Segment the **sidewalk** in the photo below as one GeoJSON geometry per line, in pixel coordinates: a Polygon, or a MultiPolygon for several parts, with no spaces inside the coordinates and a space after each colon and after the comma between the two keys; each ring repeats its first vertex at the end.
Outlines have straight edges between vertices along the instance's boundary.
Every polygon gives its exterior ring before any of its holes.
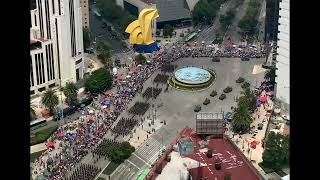
{"type": "Polygon", "coordinates": [[[36,152],[43,151],[41,150],[46,150],[47,149],[47,145],[46,147],[45,143],[41,143],[39,144],[35,144],[37,145],[30,146],[30,154],[32,154],[36,152]]]}

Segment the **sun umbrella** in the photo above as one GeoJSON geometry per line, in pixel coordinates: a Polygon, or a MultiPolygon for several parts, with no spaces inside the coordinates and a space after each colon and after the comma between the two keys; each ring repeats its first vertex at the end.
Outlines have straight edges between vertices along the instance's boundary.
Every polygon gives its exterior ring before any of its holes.
{"type": "Polygon", "coordinates": [[[140,67],[143,65],[139,64],[136,66],[140,67]]]}
{"type": "Polygon", "coordinates": [[[64,133],[60,132],[56,135],[59,137],[63,137],[64,135],[64,133]]]}
{"type": "Polygon", "coordinates": [[[81,104],[80,107],[83,108],[85,107],[85,104],[81,104]]]}
{"type": "Polygon", "coordinates": [[[101,107],[104,109],[108,107],[105,105],[101,107]]]}
{"type": "Polygon", "coordinates": [[[47,146],[50,147],[54,147],[54,145],[55,143],[51,141],[47,143],[47,146]]]}
{"type": "Polygon", "coordinates": [[[267,98],[262,96],[260,96],[258,100],[261,102],[266,102],[267,100],[267,98]]]}
{"type": "Polygon", "coordinates": [[[131,76],[132,75],[127,75],[126,78],[130,78],[131,76]]]}

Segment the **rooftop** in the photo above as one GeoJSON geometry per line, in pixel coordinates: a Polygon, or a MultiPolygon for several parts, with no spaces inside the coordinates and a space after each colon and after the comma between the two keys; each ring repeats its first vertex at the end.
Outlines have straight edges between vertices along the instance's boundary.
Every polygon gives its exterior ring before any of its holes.
{"type": "MultiPolygon", "coordinates": [[[[194,146],[192,154],[181,155],[171,149],[171,151],[165,153],[158,161],[154,166],[149,176],[152,179],[165,179],[174,174],[178,176],[183,179],[187,179],[188,173],[194,179],[202,179],[223,180],[226,173],[230,174],[233,180],[244,180],[244,176],[246,180],[257,180],[261,179],[261,178],[257,171],[249,161],[238,149],[232,142],[225,138],[220,138],[210,139],[206,141],[202,137],[197,135],[193,129],[189,128],[185,128],[178,135],[177,139],[189,137],[194,146]],[[216,171],[215,164],[217,160],[221,160],[221,169],[216,171]],[[155,171],[156,167],[162,166],[162,171],[159,176],[155,171]],[[208,158],[206,154],[209,149],[212,150],[212,158],[208,158]],[[164,158],[168,154],[172,157],[170,162],[167,162],[164,158]]],[[[174,143],[178,142],[175,139],[174,143]]]]}
{"type": "Polygon", "coordinates": [[[159,17],[157,20],[157,22],[162,22],[175,20],[182,19],[186,19],[191,18],[191,13],[185,0],[153,0],[153,1],[156,5],[157,10],[158,8],[159,13],[159,17]]]}

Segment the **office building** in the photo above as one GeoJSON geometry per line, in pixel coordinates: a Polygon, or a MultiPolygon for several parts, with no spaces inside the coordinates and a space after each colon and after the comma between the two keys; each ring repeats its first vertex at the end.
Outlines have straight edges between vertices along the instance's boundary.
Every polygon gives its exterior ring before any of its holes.
{"type": "Polygon", "coordinates": [[[90,0],[80,0],[80,6],[82,10],[82,23],[84,28],[88,29],[90,28],[89,23],[89,5],[88,1],[90,0]]]}
{"type": "Polygon", "coordinates": [[[279,17],[278,37],[277,46],[276,67],[277,67],[276,74],[276,98],[282,102],[283,107],[288,110],[289,109],[290,99],[290,27],[290,13],[289,0],[282,0],[280,3],[279,8],[280,6],[279,17]]]}
{"type": "Polygon", "coordinates": [[[78,0],[36,0],[36,9],[31,10],[30,47],[30,92],[32,96],[38,94],[49,88],[56,88],[60,86],[64,86],[67,81],[76,82],[83,78],[84,71],[83,52],[82,21],[82,10],[78,0]]]}

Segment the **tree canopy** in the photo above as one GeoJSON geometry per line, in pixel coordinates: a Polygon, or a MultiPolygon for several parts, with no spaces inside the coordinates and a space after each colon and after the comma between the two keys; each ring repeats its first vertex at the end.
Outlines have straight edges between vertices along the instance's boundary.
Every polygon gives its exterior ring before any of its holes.
{"type": "Polygon", "coordinates": [[[165,37],[168,36],[172,37],[174,29],[171,25],[167,24],[165,24],[163,30],[163,34],[165,37]]]}
{"type": "Polygon", "coordinates": [[[77,96],[78,92],[78,88],[76,87],[75,83],[71,82],[67,82],[65,87],[63,87],[63,92],[66,97],[66,103],[70,106],[76,105],[78,102],[77,96]]]}
{"type": "Polygon", "coordinates": [[[84,49],[87,49],[90,45],[90,39],[89,32],[87,28],[83,28],[83,41],[84,49]]]}
{"type": "Polygon", "coordinates": [[[289,164],[289,136],[280,134],[281,133],[270,132],[268,136],[267,140],[265,144],[265,149],[262,157],[264,166],[269,167],[275,170],[279,170],[282,169],[280,168],[289,164]]]}
{"type": "Polygon", "coordinates": [[[111,67],[112,63],[112,61],[111,56],[112,58],[111,48],[106,44],[102,42],[99,42],[97,46],[98,56],[99,59],[102,64],[104,64],[105,67],[111,67]]]}
{"type": "Polygon", "coordinates": [[[139,64],[144,64],[146,61],[146,59],[144,55],[140,54],[136,56],[134,60],[139,64]]]}
{"type": "Polygon", "coordinates": [[[93,93],[100,93],[104,91],[105,89],[110,87],[112,83],[112,77],[109,71],[108,70],[104,68],[100,68],[92,73],[90,77],[85,81],[85,90],[90,92],[93,93]]]}
{"type": "Polygon", "coordinates": [[[192,15],[193,23],[196,25],[200,23],[204,23],[209,24],[215,19],[216,15],[220,8],[220,6],[227,0],[201,0],[194,6],[194,10],[192,11],[192,15]]]}
{"type": "Polygon", "coordinates": [[[48,89],[43,95],[41,101],[42,101],[42,105],[43,103],[48,109],[51,114],[53,113],[54,109],[58,104],[59,102],[58,97],[54,92],[52,89],[48,89]]]}
{"type": "Polygon", "coordinates": [[[249,4],[247,8],[245,16],[240,20],[238,26],[243,32],[251,35],[255,33],[257,29],[256,30],[258,23],[258,19],[260,11],[261,4],[261,0],[250,0],[249,4]]]}
{"type": "Polygon", "coordinates": [[[123,33],[126,27],[137,18],[135,17],[129,13],[129,12],[117,5],[115,0],[100,0],[98,3],[98,7],[100,8],[101,14],[105,19],[113,24],[115,28],[119,32],[123,33]]]}
{"type": "Polygon", "coordinates": [[[109,157],[112,162],[121,163],[126,159],[130,157],[131,155],[135,150],[135,148],[131,146],[128,142],[124,142],[120,144],[107,149],[108,159],[109,157]]]}

